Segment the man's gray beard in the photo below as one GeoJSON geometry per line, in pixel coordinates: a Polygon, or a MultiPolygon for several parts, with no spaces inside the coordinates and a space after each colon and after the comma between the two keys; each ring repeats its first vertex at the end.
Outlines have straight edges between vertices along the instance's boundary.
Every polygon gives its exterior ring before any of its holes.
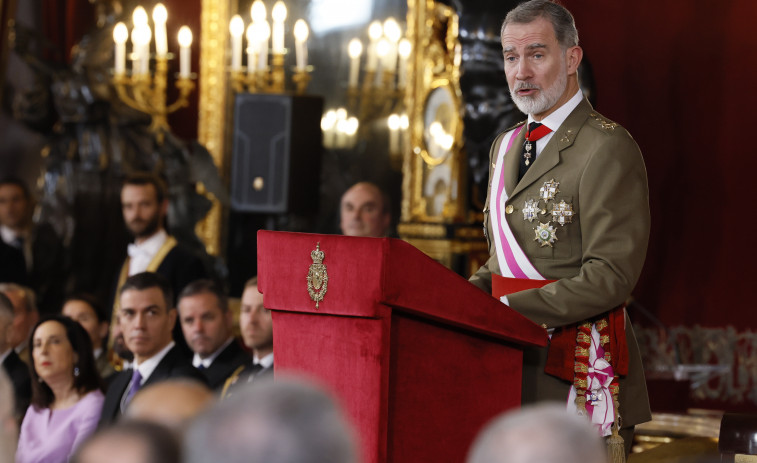
{"type": "Polygon", "coordinates": [[[557,79],[552,86],[546,89],[540,89],[535,97],[528,96],[521,97],[511,90],[510,94],[513,101],[521,112],[528,115],[539,114],[547,111],[553,107],[558,101],[565,91],[567,86],[567,72],[560,71],[557,79]]]}

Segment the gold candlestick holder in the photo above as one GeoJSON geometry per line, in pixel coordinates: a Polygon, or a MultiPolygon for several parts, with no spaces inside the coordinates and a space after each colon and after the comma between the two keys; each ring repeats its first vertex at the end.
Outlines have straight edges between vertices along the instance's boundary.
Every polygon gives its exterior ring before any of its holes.
{"type": "Polygon", "coordinates": [[[115,75],[113,80],[119,99],[129,106],[152,116],[150,130],[155,134],[158,144],[163,144],[166,132],[171,131],[167,120],[167,116],[181,108],[189,105],[189,96],[196,86],[191,77],[178,77],[174,85],[179,91],[179,95],[176,101],[168,106],[166,97],[168,70],[168,60],[171,56],[155,58],[155,74],[134,74],[130,76],[123,74],[115,75]]]}
{"type": "MultiPolygon", "coordinates": [[[[231,71],[230,76],[232,87],[236,93],[246,92],[253,93],[284,93],[286,90],[286,74],[284,65],[285,59],[285,53],[277,53],[272,55],[271,66],[265,69],[253,71],[231,71]]],[[[296,94],[304,94],[310,81],[312,80],[313,67],[308,65],[305,69],[295,68],[292,77],[296,94]]]]}

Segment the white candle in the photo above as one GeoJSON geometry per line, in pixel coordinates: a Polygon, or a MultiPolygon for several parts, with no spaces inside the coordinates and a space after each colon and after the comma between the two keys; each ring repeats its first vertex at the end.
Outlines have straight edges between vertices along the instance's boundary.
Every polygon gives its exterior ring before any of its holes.
{"type": "Polygon", "coordinates": [[[159,3],[154,7],[152,15],[155,27],[156,54],[158,58],[165,58],[168,52],[166,26],[167,16],[167,11],[164,5],[159,3]]]}
{"type": "Polygon", "coordinates": [[[324,135],[323,139],[323,143],[324,147],[329,149],[334,147],[335,140],[334,139],[335,135],[336,115],[336,110],[330,110],[322,117],[321,124],[322,131],[324,135]]]}
{"type": "Polygon", "coordinates": [[[272,34],[272,49],[274,54],[285,54],[284,29],[284,22],[287,16],[287,10],[285,4],[281,1],[277,1],[274,5],[272,12],[273,25],[272,34]]]}
{"type": "Polygon", "coordinates": [[[368,32],[370,40],[367,59],[366,68],[367,71],[375,71],[378,63],[377,49],[379,41],[383,33],[383,29],[381,23],[378,21],[373,21],[369,26],[368,32]]]}
{"type": "Polygon", "coordinates": [[[256,42],[256,36],[255,38],[256,31],[254,23],[253,23],[248,26],[246,31],[247,47],[247,72],[250,73],[254,72],[257,64],[257,56],[258,46],[256,42]]]}
{"type": "Polygon", "coordinates": [[[134,63],[133,72],[136,74],[145,74],[149,73],[149,45],[151,37],[151,31],[147,25],[141,25],[134,28],[132,32],[132,41],[134,52],[134,63]]]}
{"type": "Polygon", "coordinates": [[[294,31],[296,50],[296,67],[300,70],[305,70],[307,66],[307,40],[309,33],[308,27],[305,21],[299,18],[294,25],[294,31]]]}
{"type": "Polygon", "coordinates": [[[388,39],[383,38],[378,41],[376,48],[376,54],[378,58],[377,63],[375,81],[374,83],[376,87],[382,87],[382,67],[384,64],[386,55],[388,54],[390,45],[388,39]]]}
{"type": "Polygon", "coordinates": [[[412,50],[412,46],[409,40],[403,38],[399,43],[398,49],[400,57],[398,75],[398,84],[399,88],[405,88],[407,81],[407,67],[410,54],[412,50]]]}
{"type": "Polygon", "coordinates": [[[178,35],[178,39],[180,47],[180,78],[190,78],[191,62],[191,49],[192,39],[193,39],[191,30],[186,26],[182,26],[179,31],[178,35]]]}
{"type": "Polygon", "coordinates": [[[359,40],[355,38],[350,41],[348,51],[350,59],[349,87],[353,88],[357,87],[358,83],[359,73],[360,57],[362,52],[362,44],[359,40]]]}
{"type": "Polygon", "coordinates": [[[400,121],[400,117],[396,114],[392,114],[388,117],[387,124],[389,129],[390,135],[390,141],[389,145],[390,153],[394,154],[400,152],[399,138],[400,121]]]}
{"type": "Polygon", "coordinates": [[[242,38],[244,31],[244,23],[240,15],[234,15],[230,22],[229,29],[231,37],[231,70],[234,72],[241,71],[242,55],[242,38]]]}
{"type": "Polygon", "coordinates": [[[125,72],[125,61],[126,57],[125,44],[129,34],[126,26],[123,22],[119,22],[115,27],[113,32],[115,45],[115,68],[114,70],[116,75],[123,75],[125,72]]]}
{"type": "Polygon", "coordinates": [[[336,112],[336,137],[335,144],[337,148],[345,148],[347,141],[346,123],[347,125],[347,112],[345,108],[338,108],[336,112]]]}
{"type": "Polygon", "coordinates": [[[268,50],[269,38],[271,34],[271,30],[267,21],[264,21],[256,25],[259,36],[256,41],[259,47],[258,60],[258,70],[263,70],[267,69],[268,59],[268,50]]]}
{"type": "Polygon", "coordinates": [[[390,17],[385,21],[383,26],[384,34],[390,45],[387,55],[385,56],[384,71],[395,73],[397,70],[397,61],[398,43],[401,37],[401,31],[398,23],[394,18],[390,17]]]}

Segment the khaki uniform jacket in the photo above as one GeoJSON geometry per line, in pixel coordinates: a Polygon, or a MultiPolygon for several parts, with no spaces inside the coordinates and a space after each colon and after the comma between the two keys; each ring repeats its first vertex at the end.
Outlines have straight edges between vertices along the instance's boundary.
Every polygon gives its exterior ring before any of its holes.
{"type": "MultiPolygon", "coordinates": [[[[539,325],[554,328],[577,323],[604,313],[621,304],[628,298],[639,277],[646,254],[650,224],[646,171],[639,148],[626,130],[596,113],[585,98],[557,130],[519,183],[517,178],[525,131],[518,134],[504,160],[505,189],[509,196],[506,218],[515,238],[536,269],[547,279],[558,280],[539,289],[526,290],[508,295],[509,306],[539,325]],[[556,239],[552,246],[542,246],[535,239],[535,229],[539,224],[551,221],[550,210],[562,200],[572,205],[574,215],[571,222],[561,226],[554,221],[550,223],[556,230],[556,239]],[[541,187],[551,179],[559,183],[559,190],[549,205],[543,199],[538,205],[547,212],[532,222],[524,220],[523,208],[527,199],[539,200],[541,187]]],[[[630,322],[626,318],[626,329],[629,351],[629,374],[620,381],[620,411],[623,426],[634,425],[651,419],[644,376],[637,344],[630,322]]],[[[571,383],[544,374],[547,348],[527,350],[524,355],[523,403],[550,400],[566,401],[571,383]]],[[[487,292],[491,292],[491,273],[501,274],[495,246],[489,213],[491,198],[487,197],[484,227],[489,244],[490,258],[469,281],[487,292]]],[[[490,192],[494,165],[506,132],[497,136],[490,153],[490,192]]]]}

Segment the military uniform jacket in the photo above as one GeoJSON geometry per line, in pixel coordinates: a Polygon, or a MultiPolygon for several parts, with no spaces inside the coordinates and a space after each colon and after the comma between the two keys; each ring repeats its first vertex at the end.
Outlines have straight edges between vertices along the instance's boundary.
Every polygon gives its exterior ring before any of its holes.
{"type": "MultiPolygon", "coordinates": [[[[521,130],[502,160],[497,158],[506,132],[497,136],[490,153],[490,187],[484,211],[486,236],[489,243],[490,258],[469,281],[491,293],[491,273],[501,274],[493,237],[490,210],[492,175],[496,162],[504,162],[503,172],[508,201],[501,208],[516,240],[533,265],[544,278],[557,281],[541,288],[522,291],[507,295],[509,306],[541,326],[556,328],[590,319],[617,307],[627,299],[637,282],[645,259],[650,225],[646,171],[639,148],[626,130],[598,114],[584,98],[556,131],[519,183],[517,178],[526,130],[521,130]],[[540,201],[536,219],[530,222],[524,219],[523,210],[528,200],[539,201],[541,188],[550,180],[559,183],[553,201],[540,201]],[[550,213],[554,204],[561,201],[570,205],[573,211],[572,222],[561,226],[553,221],[550,213]],[[551,247],[536,240],[536,227],[549,222],[555,230],[555,239],[551,247]]],[[[639,351],[630,322],[626,318],[626,329],[629,352],[629,374],[620,381],[620,411],[623,427],[648,421],[651,417],[639,351]]],[[[523,403],[550,400],[566,401],[571,384],[543,373],[547,348],[527,350],[524,354],[523,403]]]]}

